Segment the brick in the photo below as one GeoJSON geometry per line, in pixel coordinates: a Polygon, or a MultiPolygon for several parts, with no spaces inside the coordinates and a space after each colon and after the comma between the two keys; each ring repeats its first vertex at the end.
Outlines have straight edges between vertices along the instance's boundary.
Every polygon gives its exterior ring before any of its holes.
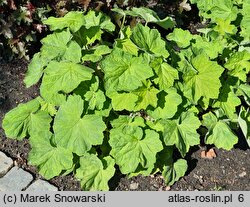
{"type": "Polygon", "coordinates": [[[1,177],[7,173],[9,169],[13,166],[13,160],[5,155],[4,153],[0,151],[0,177],[1,177]]]}
{"type": "Polygon", "coordinates": [[[27,188],[26,191],[58,191],[58,188],[51,184],[46,181],[39,179],[38,179],[27,188]]]}
{"type": "Polygon", "coordinates": [[[31,181],[33,180],[33,176],[28,172],[16,166],[12,168],[4,177],[0,178],[0,191],[20,191],[28,186],[31,181]]]}

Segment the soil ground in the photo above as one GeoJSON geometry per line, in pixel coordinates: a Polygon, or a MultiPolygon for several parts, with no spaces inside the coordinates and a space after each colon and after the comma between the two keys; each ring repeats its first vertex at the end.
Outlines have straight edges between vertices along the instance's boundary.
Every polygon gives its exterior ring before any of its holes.
{"type": "MultiPolygon", "coordinates": [[[[111,190],[125,191],[129,190],[146,191],[182,190],[250,190],[250,149],[246,148],[244,142],[240,142],[233,150],[229,151],[215,149],[217,157],[211,160],[204,159],[200,158],[201,149],[197,148],[193,148],[187,158],[190,167],[186,175],[177,182],[171,187],[166,186],[160,175],[149,176],[147,177],[139,176],[128,179],[124,176],[118,175],[110,182],[111,190]]],[[[20,60],[16,60],[7,64],[0,64],[0,151],[4,152],[15,160],[18,165],[33,174],[35,178],[42,178],[38,173],[37,168],[28,164],[27,161],[28,153],[30,150],[30,146],[27,139],[20,141],[9,139],[7,139],[1,126],[3,117],[6,112],[15,107],[20,103],[26,102],[38,96],[39,93],[38,86],[34,86],[28,89],[26,89],[23,83],[24,75],[27,69],[27,62],[20,60]]],[[[80,190],[80,183],[71,175],[59,176],[49,181],[61,190],[80,190]]]]}

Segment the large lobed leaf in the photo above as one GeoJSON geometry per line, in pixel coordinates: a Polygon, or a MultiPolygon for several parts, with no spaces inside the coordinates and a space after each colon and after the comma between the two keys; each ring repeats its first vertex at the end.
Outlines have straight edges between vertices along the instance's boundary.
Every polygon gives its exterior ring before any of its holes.
{"type": "Polygon", "coordinates": [[[32,148],[29,154],[29,162],[30,164],[38,166],[39,172],[44,178],[49,179],[50,179],[61,174],[62,171],[69,170],[72,168],[73,164],[73,156],[72,152],[68,149],[58,146],[52,146],[51,144],[53,135],[48,131],[41,133],[37,133],[30,138],[30,142],[32,148]]]}
{"type": "Polygon", "coordinates": [[[232,149],[234,145],[238,142],[238,139],[231,130],[227,123],[222,120],[218,120],[215,115],[211,112],[207,113],[208,114],[203,115],[203,125],[207,127],[209,131],[206,137],[206,144],[214,144],[216,147],[221,148],[228,150],[232,149]]]}
{"type": "Polygon", "coordinates": [[[102,144],[103,138],[104,137],[103,132],[107,127],[103,121],[101,116],[95,115],[84,114],[84,102],[80,96],[75,95],[73,96],[69,96],[66,102],[62,104],[55,118],[54,124],[53,128],[55,133],[55,141],[57,145],[65,148],[70,150],[80,156],[90,150],[93,145],[98,145],[102,144]]]}
{"type": "Polygon", "coordinates": [[[84,190],[101,191],[99,190],[108,191],[109,189],[108,182],[113,176],[115,172],[114,161],[110,156],[104,158],[100,160],[96,155],[90,154],[85,154],[84,156],[80,158],[80,166],[81,167],[76,170],[76,176],[81,182],[81,186],[84,190]]]}
{"type": "Polygon", "coordinates": [[[39,81],[43,74],[44,70],[44,69],[47,65],[49,61],[47,58],[43,58],[39,52],[34,55],[31,62],[28,67],[28,69],[25,76],[24,82],[27,88],[35,84],[39,81]]]}
{"type": "Polygon", "coordinates": [[[144,7],[137,8],[135,7],[130,11],[124,12],[127,13],[129,15],[137,17],[138,16],[142,18],[148,23],[152,22],[157,24],[165,29],[168,29],[173,27],[175,23],[174,22],[170,17],[167,17],[163,19],[160,19],[158,15],[152,10],[148,8],[144,7]]]}
{"type": "Polygon", "coordinates": [[[161,36],[157,29],[151,29],[148,27],[141,24],[137,24],[133,31],[131,38],[134,43],[142,50],[149,53],[149,54],[153,54],[156,56],[162,56],[166,58],[170,55],[166,49],[166,46],[164,40],[161,39],[161,36]]]}
{"type": "Polygon", "coordinates": [[[76,32],[77,31],[84,25],[85,21],[84,16],[82,12],[78,12],[74,11],[75,12],[68,12],[65,16],[60,18],[50,17],[47,20],[43,21],[43,23],[49,25],[51,30],[56,30],[60,29],[69,28],[72,32],[76,32]]]}
{"type": "Polygon", "coordinates": [[[143,81],[152,76],[153,76],[153,72],[151,67],[145,61],[142,57],[135,57],[128,53],[123,52],[121,49],[115,48],[111,54],[107,56],[101,64],[102,69],[105,75],[104,74],[105,87],[108,92],[113,90],[120,91],[130,91],[136,89],[141,86],[143,81]]]}
{"type": "Polygon", "coordinates": [[[214,61],[210,61],[206,55],[202,54],[200,54],[191,60],[191,64],[188,66],[189,70],[184,74],[183,73],[184,85],[184,94],[189,98],[195,102],[196,102],[202,97],[208,98],[217,99],[219,94],[219,90],[221,86],[220,77],[224,70],[223,67],[222,67],[215,62],[214,61]]]}
{"type": "Polygon", "coordinates": [[[200,141],[199,135],[196,130],[200,127],[200,122],[198,118],[199,117],[196,117],[194,113],[190,112],[183,112],[178,120],[170,120],[164,119],[160,122],[163,126],[164,130],[163,131],[163,135],[164,141],[167,146],[175,145],[178,149],[184,158],[185,154],[189,151],[190,146],[199,145],[200,141]]]}
{"type": "Polygon", "coordinates": [[[110,154],[114,157],[116,164],[118,164],[120,168],[121,172],[125,174],[135,172],[139,165],[140,164],[144,168],[152,168],[156,160],[156,153],[162,150],[163,148],[162,144],[159,138],[159,134],[152,130],[146,129],[145,131],[145,135],[143,135],[143,130],[139,127],[134,127],[133,130],[128,131],[124,131],[115,128],[111,130],[109,143],[112,148],[110,154]]]}
{"type": "Polygon", "coordinates": [[[154,79],[154,82],[159,85],[160,90],[168,90],[172,85],[173,87],[174,81],[179,79],[178,70],[172,67],[172,66],[165,62],[162,62],[162,60],[158,60],[154,62],[156,63],[152,63],[151,66],[155,71],[158,77],[154,79]]]}
{"type": "Polygon", "coordinates": [[[188,30],[184,30],[177,28],[175,28],[174,31],[167,36],[167,39],[172,41],[176,42],[179,47],[184,48],[188,47],[190,45],[190,41],[194,38],[188,30]]]}
{"type": "Polygon", "coordinates": [[[50,123],[52,119],[51,118],[48,113],[44,111],[40,111],[40,105],[38,98],[24,104],[20,104],[14,109],[7,113],[4,118],[2,126],[5,131],[6,136],[10,138],[21,140],[27,136],[31,135],[45,131],[48,131],[50,128],[50,123]]]}
{"type": "Polygon", "coordinates": [[[65,53],[67,49],[67,45],[70,40],[71,40],[72,36],[68,29],[67,31],[55,32],[47,36],[41,40],[41,41],[43,45],[41,49],[41,56],[44,57],[48,58],[51,60],[58,57],[62,57],[65,53]]]}
{"type": "Polygon", "coordinates": [[[182,102],[182,98],[177,92],[175,88],[170,88],[166,91],[167,93],[168,94],[164,97],[162,96],[159,98],[157,107],[148,111],[147,111],[150,116],[155,119],[167,119],[171,118],[176,114],[178,107],[182,102]]]}
{"type": "Polygon", "coordinates": [[[43,80],[41,85],[40,90],[42,97],[48,101],[48,102],[53,103],[56,105],[59,105],[64,102],[66,97],[63,93],[67,94],[68,93],[72,92],[82,81],[90,80],[92,77],[93,70],[85,66],[78,64],[70,62],[63,62],[51,61],[47,67],[44,72],[43,80]]]}
{"type": "Polygon", "coordinates": [[[129,93],[121,93],[113,92],[110,96],[111,100],[112,98],[112,105],[114,109],[119,111],[124,109],[132,111],[138,111],[143,109],[144,111],[150,105],[154,107],[158,106],[157,105],[157,95],[159,92],[159,90],[152,86],[150,82],[149,81],[147,82],[143,82],[143,86],[129,93]],[[128,101],[123,101],[123,100],[127,100],[128,101]]]}
{"type": "Polygon", "coordinates": [[[178,159],[176,162],[172,163],[168,163],[164,168],[162,172],[162,176],[164,177],[165,181],[166,184],[170,186],[174,184],[174,182],[178,181],[180,178],[184,176],[187,169],[188,168],[187,161],[183,159],[178,159]]]}

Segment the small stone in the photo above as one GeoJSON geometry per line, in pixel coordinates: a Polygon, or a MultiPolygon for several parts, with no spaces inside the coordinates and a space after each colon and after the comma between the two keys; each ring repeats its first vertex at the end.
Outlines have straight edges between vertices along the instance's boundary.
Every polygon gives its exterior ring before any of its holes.
{"type": "Polygon", "coordinates": [[[27,191],[58,191],[58,188],[51,184],[46,181],[39,179],[37,180],[30,185],[26,190],[27,191]]]}
{"type": "Polygon", "coordinates": [[[20,191],[28,186],[31,181],[33,180],[33,176],[28,172],[16,166],[12,168],[4,177],[0,178],[0,191],[20,191]]]}
{"type": "Polygon", "coordinates": [[[137,183],[131,183],[130,186],[131,191],[132,190],[136,190],[138,188],[139,184],[137,183]]]}
{"type": "Polygon", "coordinates": [[[13,160],[5,155],[3,152],[0,152],[0,177],[1,177],[7,173],[9,169],[13,166],[13,160]]]}
{"type": "Polygon", "coordinates": [[[172,188],[170,186],[166,186],[165,191],[168,191],[172,188]]]}
{"type": "Polygon", "coordinates": [[[244,171],[238,175],[240,176],[238,177],[243,177],[247,175],[248,174],[244,171]]]}

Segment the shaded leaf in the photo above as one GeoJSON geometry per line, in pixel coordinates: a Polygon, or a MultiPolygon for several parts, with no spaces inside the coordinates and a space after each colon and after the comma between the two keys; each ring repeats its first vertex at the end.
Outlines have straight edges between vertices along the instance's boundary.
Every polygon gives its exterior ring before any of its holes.
{"type": "Polygon", "coordinates": [[[148,8],[144,7],[137,8],[136,7],[132,8],[132,11],[125,12],[129,15],[133,16],[138,17],[138,16],[142,18],[148,23],[150,22],[155,23],[164,28],[164,29],[168,29],[173,27],[175,23],[174,22],[170,17],[167,17],[163,19],[160,19],[156,12],[148,8]]]}
{"type": "Polygon", "coordinates": [[[175,163],[171,163],[171,164],[165,166],[163,170],[162,175],[164,177],[166,185],[170,186],[174,184],[177,181],[183,176],[184,176],[186,171],[187,171],[188,166],[187,165],[187,161],[183,159],[178,159],[175,163]]]}

